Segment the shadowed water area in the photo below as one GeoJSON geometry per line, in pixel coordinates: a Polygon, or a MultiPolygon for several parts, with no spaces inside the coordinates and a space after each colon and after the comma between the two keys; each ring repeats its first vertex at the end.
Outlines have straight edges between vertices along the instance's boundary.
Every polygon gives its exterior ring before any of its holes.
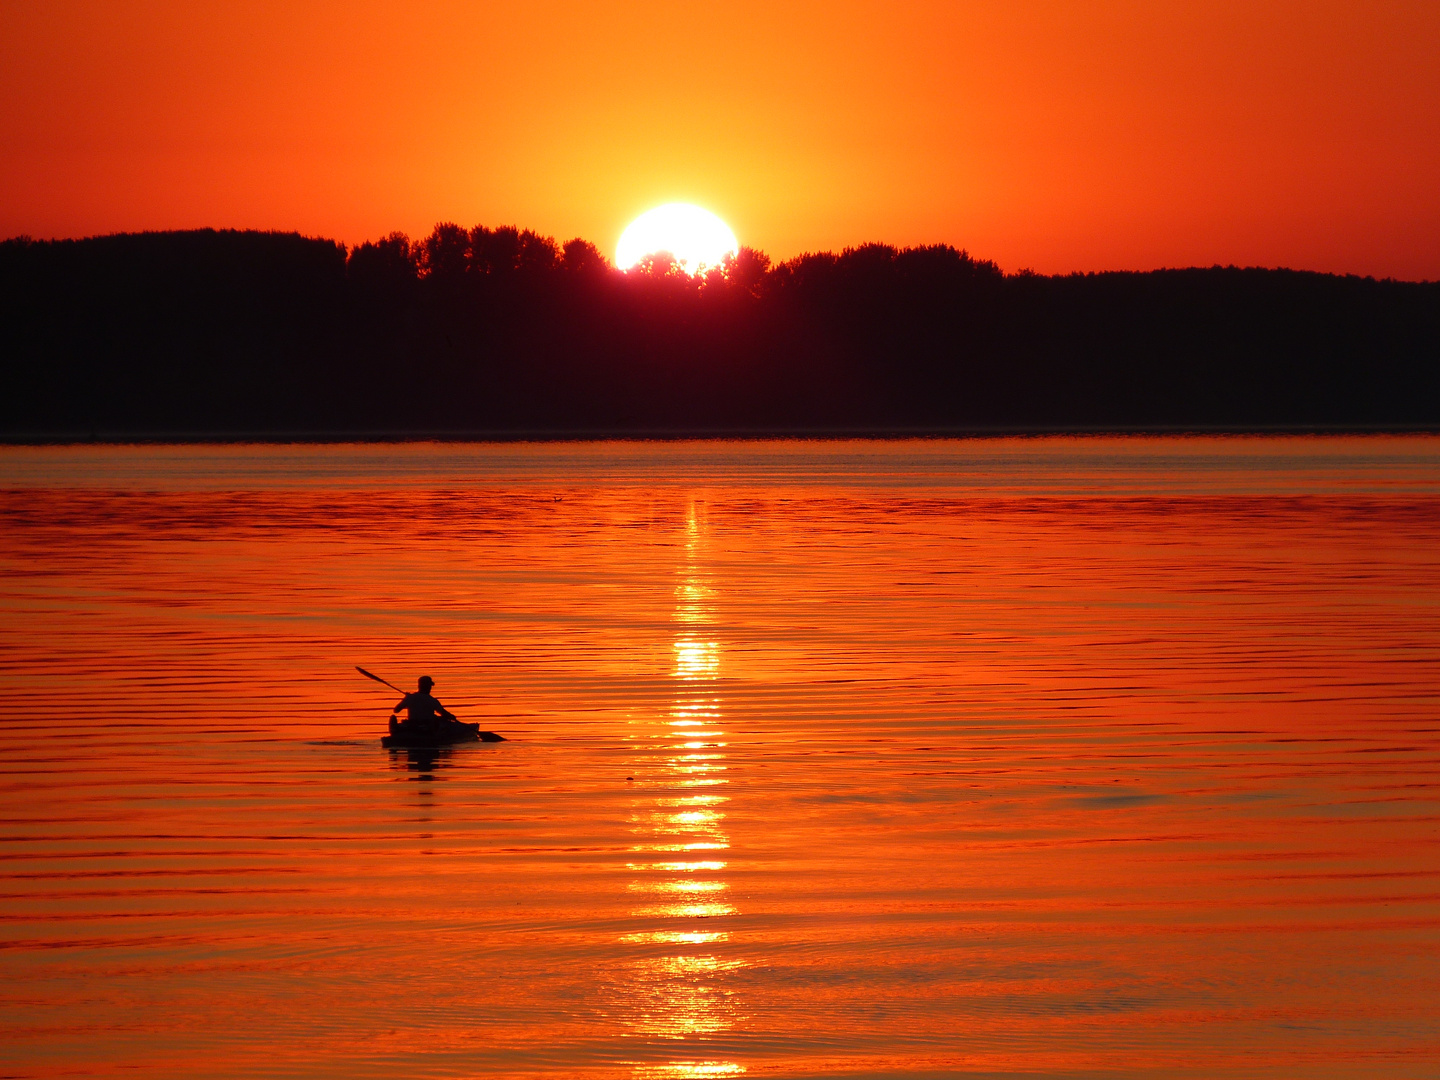
{"type": "Polygon", "coordinates": [[[1433,1077],[1440,1068],[1440,439],[1398,437],[50,448],[0,449],[0,1075],[172,1077],[964,1077],[1433,1077]],[[379,748],[393,694],[355,674],[358,663],[407,688],[429,673],[445,706],[512,741],[429,752],[379,748]]]}

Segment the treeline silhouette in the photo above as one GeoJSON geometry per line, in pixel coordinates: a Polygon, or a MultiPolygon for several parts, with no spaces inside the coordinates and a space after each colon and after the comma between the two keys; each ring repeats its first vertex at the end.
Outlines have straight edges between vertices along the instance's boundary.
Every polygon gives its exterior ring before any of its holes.
{"type": "Polygon", "coordinates": [[[398,234],[354,248],[292,234],[208,230],[0,243],[0,430],[10,437],[85,436],[884,431],[1435,426],[1440,423],[1440,285],[1277,270],[1222,268],[1053,276],[1011,274],[947,245],[901,249],[875,244],[780,263],[752,249],[696,278],[661,256],[622,274],[583,239],[563,244],[528,230],[441,225],[420,242],[398,234]]]}

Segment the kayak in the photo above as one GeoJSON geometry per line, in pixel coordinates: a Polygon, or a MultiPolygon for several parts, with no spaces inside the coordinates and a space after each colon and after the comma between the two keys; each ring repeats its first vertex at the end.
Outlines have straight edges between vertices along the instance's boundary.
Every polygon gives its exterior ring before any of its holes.
{"type": "Polygon", "coordinates": [[[421,748],[438,747],[470,742],[493,742],[506,741],[504,737],[489,731],[481,731],[475,723],[448,725],[444,728],[407,732],[404,725],[397,726],[392,734],[381,738],[382,748],[421,748]]]}

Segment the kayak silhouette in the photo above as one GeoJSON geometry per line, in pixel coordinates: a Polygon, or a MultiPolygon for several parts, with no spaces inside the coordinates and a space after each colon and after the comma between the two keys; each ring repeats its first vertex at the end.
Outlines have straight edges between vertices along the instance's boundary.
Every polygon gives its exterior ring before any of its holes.
{"type": "Polygon", "coordinates": [[[451,726],[459,730],[406,731],[406,723],[395,723],[391,734],[381,738],[382,747],[389,748],[439,747],[467,742],[492,742],[507,741],[504,737],[491,731],[480,730],[477,723],[457,722],[451,726]]]}
{"type": "Polygon", "coordinates": [[[393,748],[433,747],[476,741],[491,742],[507,741],[495,732],[480,730],[478,724],[459,721],[430,693],[435,681],[428,676],[421,676],[415,693],[406,694],[393,684],[357,665],[356,670],[366,677],[384,685],[403,695],[392,711],[389,721],[389,734],[381,739],[382,747],[393,748]],[[396,716],[404,708],[408,718],[402,721],[396,716]]]}

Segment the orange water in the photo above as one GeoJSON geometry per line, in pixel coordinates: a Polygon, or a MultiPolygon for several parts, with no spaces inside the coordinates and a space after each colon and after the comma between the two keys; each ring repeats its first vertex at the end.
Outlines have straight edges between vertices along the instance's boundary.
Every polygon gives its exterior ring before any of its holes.
{"type": "Polygon", "coordinates": [[[1197,439],[0,449],[0,819],[0,1076],[291,1077],[639,1076],[1436,1077],[1440,1065],[1440,439],[1197,439]],[[383,752],[376,742],[396,695],[357,676],[356,663],[407,686],[427,672],[447,706],[512,740],[428,755],[383,752]]]}

